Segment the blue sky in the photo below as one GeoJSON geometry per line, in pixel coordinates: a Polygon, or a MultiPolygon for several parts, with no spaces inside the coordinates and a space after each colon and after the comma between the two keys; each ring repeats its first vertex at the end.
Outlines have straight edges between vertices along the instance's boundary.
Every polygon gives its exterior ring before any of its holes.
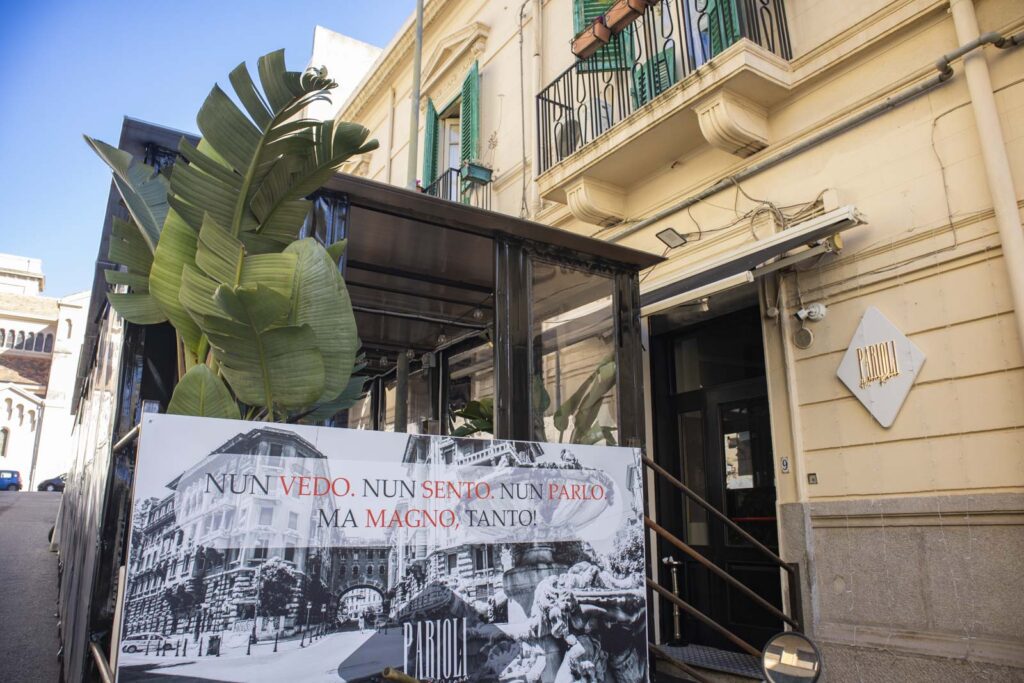
{"type": "Polygon", "coordinates": [[[0,120],[3,132],[0,136],[0,252],[42,258],[47,281],[45,295],[61,296],[90,287],[109,184],[109,173],[80,137],[85,133],[116,145],[123,115],[195,132],[194,116],[215,81],[227,87],[227,73],[245,59],[255,74],[255,60],[264,53],[284,47],[289,68],[302,69],[309,59],[314,26],[318,24],[383,47],[413,10],[414,0],[379,0],[369,3],[352,0],[177,0],[160,3],[119,0],[55,0],[51,2],[0,1],[0,120]]]}

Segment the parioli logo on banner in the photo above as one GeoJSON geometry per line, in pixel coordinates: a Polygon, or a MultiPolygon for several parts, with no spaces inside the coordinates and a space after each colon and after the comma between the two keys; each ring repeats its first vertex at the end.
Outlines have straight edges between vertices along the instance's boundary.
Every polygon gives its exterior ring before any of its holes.
{"type": "Polygon", "coordinates": [[[865,312],[837,371],[838,377],[882,426],[888,428],[893,424],[925,360],[925,354],[874,307],[869,307],[865,312]]]}
{"type": "Polygon", "coordinates": [[[167,675],[190,680],[245,681],[317,680],[349,682],[375,680],[386,665],[435,683],[551,682],[585,680],[575,672],[594,671],[587,680],[644,683],[648,680],[642,489],[638,449],[457,438],[147,414],[142,423],[133,493],[133,511],[118,663],[120,680],[164,680],[167,675]]]}

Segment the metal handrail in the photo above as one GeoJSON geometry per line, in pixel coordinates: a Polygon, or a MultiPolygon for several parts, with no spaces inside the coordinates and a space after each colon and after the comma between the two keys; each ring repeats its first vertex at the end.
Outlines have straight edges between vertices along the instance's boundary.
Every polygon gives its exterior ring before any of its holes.
{"type": "Polygon", "coordinates": [[[141,430],[141,424],[137,424],[120,439],[116,442],[112,448],[112,452],[116,453],[137,439],[141,430]]]}
{"type": "Polygon", "coordinates": [[[739,526],[723,513],[706,501],[681,481],[655,462],[650,457],[645,455],[642,459],[644,464],[666,479],[689,498],[705,509],[752,545],[775,564],[792,575],[794,570],[780,557],[739,526]]]}
{"type": "Polygon", "coordinates": [[[786,60],[792,57],[784,0],[731,0],[715,3],[694,3],[689,0],[647,0],[651,6],[596,53],[569,66],[536,95],[537,137],[537,160],[539,171],[543,173],[595,140],[680,82],[694,74],[740,39],[746,39],[786,60]]]}
{"type": "Polygon", "coordinates": [[[727,572],[716,565],[694,549],[649,518],[645,516],[644,521],[647,527],[679,549],[734,588],[738,590],[772,615],[799,630],[800,626],[797,620],[788,616],[727,572]]]}
{"type": "MultiPolygon", "coordinates": [[[[646,527],[723,580],[770,614],[797,630],[802,631],[802,606],[800,592],[799,568],[795,565],[788,563],[721,512],[648,456],[644,454],[641,458],[645,466],[668,481],[691,500],[695,502],[762,553],[774,564],[786,572],[789,591],[789,616],[780,610],[686,543],[645,515],[644,519],[646,527]]],[[[675,605],[716,630],[727,638],[755,656],[761,655],[748,644],[667,590],[648,579],[648,585],[675,605]]]]}
{"type": "Polygon", "coordinates": [[[113,683],[114,679],[110,664],[102,650],[96,642],[89,642],[89,649],[95,664],[96,664],[102,683],[113,683]]]}
{"type": "Polygon", "coordinates": [[[459,168],[451,167],[439,174],[424,190],[425,194],[436,197],[453,201],[451,197],[459,179],[460,173],[459,168]]]}
{"type": "Polygon", "coordinates": [[[491,201],[490,190],[490,184],[481,185],[463,180],[461,168],[451,167],[444,171],[432,182],[424,188],[423,193],[438,198],[458,203],[462,203],[480,208],[489,209],[491,201]]]}
{"type": "Polygon", "coordinates": [[[752,656],[760,658],[761,654],[758,650],[744,640],[710,618],[688,603],[648,578],[646,582],[647,586],[669,601],[730,641],[752,656]]]}

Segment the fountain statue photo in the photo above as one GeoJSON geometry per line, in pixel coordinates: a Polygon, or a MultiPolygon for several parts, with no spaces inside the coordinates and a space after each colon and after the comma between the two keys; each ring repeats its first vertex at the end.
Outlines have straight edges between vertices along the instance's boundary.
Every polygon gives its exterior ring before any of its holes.
{"type": "Polygon", "coordinates": [[[436,682],[567,683],[574,682],[643,683],[648,680],[642,491],[638,449],[490,440],[155,415],[143,419],[136,470],[126,578],[120,594],[120,633],[116,662],[118,681],[376,681],[385,667],[397,668],[418,679],[436,682]]]}

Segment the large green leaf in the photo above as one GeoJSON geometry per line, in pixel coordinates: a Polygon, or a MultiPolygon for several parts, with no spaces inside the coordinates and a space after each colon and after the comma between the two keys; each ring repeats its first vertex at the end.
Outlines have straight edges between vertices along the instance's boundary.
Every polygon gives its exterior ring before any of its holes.
{"type": "Polygon", "coordinates": [[[592,375],[592,379],[586,392],[581,398],[573,420],[573,431],[571,437],[571,443],[594,443],[604,436],[599,427],[594,426],[597,417],[606,395],[615,384],[616,376],[616,368],[614,360],[606,359],[597,367],[592,375]]]}
{"type": "Polygon", "coordinates": [[[300,118],[302,111],[312,103],[324,99],[335,85],[321,69],[302,73],[286,71],[283,51],[276,51],[258,59],[258,68],[262,92],[256,87],[243,62],[231,72],[230,80],[244,111],[217,85],[211,90],[196,119],[204,140],[197,147],[183,141],[179,148],[184,161],[175,165],[170,179],[175,201],[190,206],[181,213],[197,231],[201,226],[201,216],[207,214],[230,236],[241,241],[251,253],[264,253],[279,249],[296,238],[310,207],[305,197],[320,188],[348,157],[377,147],[375,141],[366,142],[368,130],[356,124],[300,118]]]}
{"type": "Polygon", "coordinates": [[[223,381],[204,364],[200,363],[191,367],[175,387],[167,412],[172,414],[234,419],[240,419],[239,408],[223,381]]]}
{"type": "Polygon", "coordinates": [[[258,284],[252,287],[220,285],[213,296],[220,314],[202,316],[200,326],[207,334],[215,357],[225,377],[239,399],[250,405],[267,407],[272,412],[295,410],[311,405],[323,394],[325,368],[314,331],[307,325],[285,325],[291,305],[290,299],[268,287],[258,284]]]}
{"type": "Polygon", "coordinates": [[[267,174],[253,196],[251,207],[260,222],[259,231],[268,236],[279,239],[288,239],[296,226],[300,226],[308,210],[308,205],[302,198],[314,192],[327,182],[341,164],[355,154],[365,153],[377,148],[377,140],[366,141],[369,131],[359,124],[328,120],[318,123],[311,131],[310,146],[301,153],[279,159],[267,174]]]}
{"type": "Polygon", "coordinates": [[[325,366],[324,391],[319,401],[330,401],[344,389],[349,381],[359,345],[354,315],[345,283],[328,251],[311,237],[290,244],[284,251],[284,255],[294,255],[297,260],[292,296],[290,323],[298,325],[308,325],[315,333],[325,366]]]}
{"type": "Polygon", "coordinates": [[[111,305],[118,314],[129,322],[140,325],[156,324],[166,321],[166,317],[151,294],[145,293],[120,293],[112,292],[107,295],[111,305]]]}
{"type": "MultiPolygon", "coordinates": [[[[370,378],[362,375],[352,374],[346,387],[340,394],[329,401],[320,403],[314,411],[306,415],[303,421],[313,423],[319,423],[332,417],[341,411],[349,408],[365,395],[365,386],[370,378]]],[[[360,371],[356,368],[355,372],[360,371]]]]}
{"type": "Polygon", "coordinates": [[[131,216],[139,227],[151,253],[155,250],[168,209],[167,197],[169,180],[149,166],[135,159],[129,153],[84,135],[85,140],[113,171],[113,180],[131,216]]]}
{"type": "Polygon", "coordinates": [[[154,257],[141,231],[133,221],[127,221],[114,217],[112,224],[108,248],[108,256],[110,260],[123,265],[127,270],[105,270],[106,281],[112,285],[128,286],[130,291],[108,293],[108,299],[118,314],[131,323],[143,325],[163,322],[168,319],[150,291],[150,273],[154,257]]]}
{"type": "Polygon", "coordinates": [[[553,416],[553,423],[556,429],[562,434],[568,429],[570,417],[574,415],[587,391],[594,381],[594,375],[593,373],[585,378],[583,382],[556,410],[553,416]]]}
{"type": "Polygon", "coordinates": [[[193,355],[196,351],[202,334],[197,325],[181,302],[179,295],[184,267],[194,263],[197,244],[197,236],[195,232],[173,208],[168,213],[154,257],[149,279],[151,293],[184,342],[185,346],[193,355]]]}

